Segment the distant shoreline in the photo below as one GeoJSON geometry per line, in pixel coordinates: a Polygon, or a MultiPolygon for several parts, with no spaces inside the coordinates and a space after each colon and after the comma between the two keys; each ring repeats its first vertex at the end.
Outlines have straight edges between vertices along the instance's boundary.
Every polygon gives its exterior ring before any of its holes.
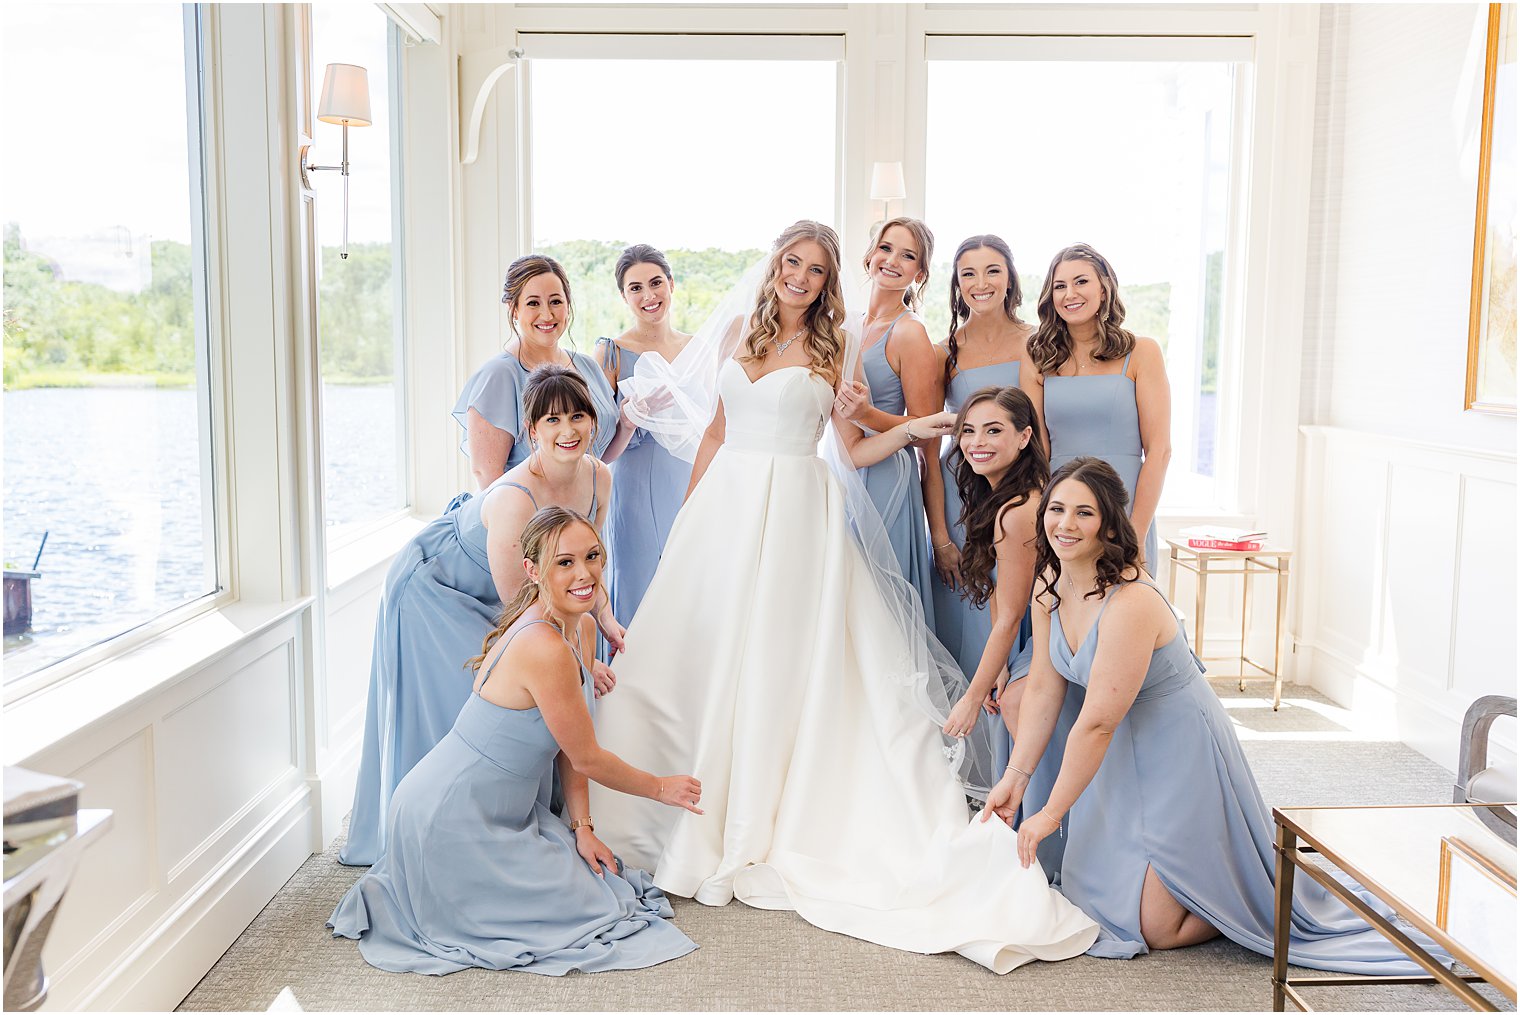
{"type": "MultiPolygon", "coordinates": [[[[170,373],[104,373],[84,371],[32,371],[22,376],[5,380],[4,391],[14,391],[59,388],[123,388],[169,390],[194,389],[196,380],[192,374],[170,373]]],[[[347,386],[378,386],[392,383],[392,377],[363,378],[338,376],[323,378],[323,383],[347,386]]]]}

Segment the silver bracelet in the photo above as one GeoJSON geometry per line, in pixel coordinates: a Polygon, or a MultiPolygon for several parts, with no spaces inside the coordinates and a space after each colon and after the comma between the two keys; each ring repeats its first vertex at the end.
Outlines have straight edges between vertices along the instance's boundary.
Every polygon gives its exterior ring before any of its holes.
{"type": "Polygon", "coordinates": [[[1023,770],[1017,767],[1010,761],[1006,767],[1006,771],[1010,771],[1023,776],[1027,779],[1032,779],[1032,773],[1023,770]]]}
{"type": "Polygon", "coordinates": [[[904,433],[907,439],[906,442],[910,444],[915,442],[920,439],[911,432],[911,421],[904,423],[904,433]]]}

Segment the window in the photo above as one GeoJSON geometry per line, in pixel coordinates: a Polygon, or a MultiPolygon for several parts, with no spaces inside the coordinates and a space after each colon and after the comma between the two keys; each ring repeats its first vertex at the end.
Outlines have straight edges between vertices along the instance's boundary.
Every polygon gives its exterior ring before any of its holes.
{"type": "Polygon", "coordinates": [[[314,120],[327,63],[352,63],[367,69],[373,126],[349,128],[349,240],[347,257],[343,258],[343,179],[335,172],[312,173],[318,247],[318,329],[325,522],[330,546],[348,539],[406,507],[405,400],[400,231],[399,35],[385,14],[373,4],[324,3],[312,5],[311,117],[316,126],[313,162],[336,166],[342,155],[342,127],[314,120]]]}
{"type": "Polygon", "coordinates": [[[1231,498],[1218,487],[1215,451],[1223,426],[1219,395],[1230,346],[1225,299],[1231,251],[1231,197],[1238,192],[1234,154],[1248,44],[1235,39],[978,40],[930,39],[926,213],[938,240],[929,301],[929,330],[937,341],[948,329],[948,263],[961,239],[977,233],[996,232],[1010,244],[1024,288],[1023,319],[1034,324],[1039,290],[1053,252],[1074,242],[1088,242],[1108,258],[1119,275],[1128,328],[1159,341],[1166,353],[1173,398],[1173,454],[1162,507],[1221,506],[1231,498]],[[967,112],[988,105],[1014,113],[1015,130],[966,133],[967,112]]]}
{"type": "Polygon", "coordinates": [[[4,399],[5,681],[12,681],[219,590],[213,478],[205,277],[198,31],[193,8],[165,5],[79,5],[11,4],[3,9],[3,136],[28,140],[5,161],[0,216],[4,223],[4,399]],[[87,124],[67,111],[88,110],[87,124]]]}
{"type": "Polygon", "coordinates": [[[646,39],[529,35],[523,41],[528,56],[529,238],[531,249],[559,259],[571,277],[575,314],[571,342],[589,351],[598,337],[618,335],[632,323],[614,283],[613,268],[621,249],[632,243],[650,243],[666,253],[676,277],[674,327],[691,332],[784,228],[803,216],[836,225],[838,64],[843,48],[839,39],[736,38],[663,40],[664,46],[646,39]],[[786,151],[776,151],[775,135],[757,127],[787,117],[786,151]],[[686,59],[682,54],[716,56],[715,47],[733,51],[730,59],[686,59]],[[638,59],[601,58],[604,51],[625,54],[642,50],[649,55],[638,59]]]}

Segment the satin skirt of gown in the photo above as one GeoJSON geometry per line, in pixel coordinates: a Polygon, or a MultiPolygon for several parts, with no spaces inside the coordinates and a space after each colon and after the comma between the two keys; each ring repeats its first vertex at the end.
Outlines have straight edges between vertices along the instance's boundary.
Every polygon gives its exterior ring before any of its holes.
{"type": "MultiPolygon", "coordinates": [[[[1236,943],[1269,957],[1274,953],[1275,862],[1271,818],[1227,714],[1188,647],[1180,622],[1174,639],[1153,652],[1137,697],[1113,734],[1097,773],[1071,809],[1061,891],[1101,924],[1104,932],[1089,952],[1097,957],[1128,958],[1148,952],[1138,922],[1145,869],[1149,866],[1176,900],[1236,943]]],[[[1358,974],[1419,975],[1422,970],[1370,925],[1310,878],[1295,878],[1289,936],[1289,962],[1307,967],[1358,974]]],[[[1088,686],[1104,613],[1114,596],[1160,596],[1156,587],[1134,581],[1112,590],[1084,640],[1072,651],[1058,610],[1051,615],[1050,660],[1071,688],[1088,686]]],[[[1405,931],[1449,965],[1449,957],[1427,937],[1406,926],[1405,931]]],[[[1363,900],[1389,919],[1392,911],[1353,884],[1363,900]]]]}
{"type": "Polygon", "coordinates": [[[450,732],[409,772],[394,794],[387,853],[349,889],[327,921],[336,936],[356,938],[365,961],[383,970],[441,975],[472,967],[518,970],[548,975],[646,967],[690,953],[697,946],[669,922],[673,908],[644,871],[628,868],[598,878],[576,851],[574,832],[548,808],[558,747],[537,708],[513,711],[470,693],[450,732]]]}
{"type": "Polygon", "coordinates": [[[802,367],[784,367],[753,382],[731,361],[719,374],[728,436],[677,520],[617,667],[618,687],[599,702],[598,737],[602,745],[640,768],[663,774],[692,773],[703,782],[702,816],[591,786],[599,835],[632,865],[653,869],[658,887],[714,906],[738,899],[756,907],[791,909],[818,927],[913,952],[956,951],[1000,973],[1034,959],[1058,960],[1083,952],[1097,936],[1092,922],[1046,884],[1041,872],[1015,862],[1016,835],[999,821],[971,822],[962,789],[945,760],[938,728],[897,685],[908,680],[906,638],[881,600],[848,526],[841,489],[815,450],[833,398],[831,386],[802,367]]]}

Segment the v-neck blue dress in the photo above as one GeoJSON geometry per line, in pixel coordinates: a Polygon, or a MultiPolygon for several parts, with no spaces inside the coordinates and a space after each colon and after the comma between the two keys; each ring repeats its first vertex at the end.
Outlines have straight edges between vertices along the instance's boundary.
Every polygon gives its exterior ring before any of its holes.
{"type": "MultiPolygon", "coordinates": [[[[1270,957],[1274,950],[1275,863],[1270,816],[1229,719],[1187,643],[1180,622],[1174,639],[1154,651],[1136,699],[1114,732],[1098,770],[1068,814],[1061,892],[1103,928],[1089,955],[1124,959],[1147,952],[1139,922],[1142,883],[1148,866],[1183,907],[1203,918],[1236,943],[1270,957]]],[[[1288,961],[1306,967],[1360,974],[1413,975],[1422,972],[1398,948],[1318,884],[1304,877],[1295,879],[1288,961]]],[[[1105,611],[1115,596],[1162,594],[1145,580],[1112,588],[1089,632],[1074,651],[1069,645],[1058,608],[1051,616],[1050,657],[1071,690],[1088,687],[1105,611]],[[1128,591],[1137,584],[1151,591],[1128,591]]],[[[1406,928],[1437,955],[1444,954],[1429,940],[1406,928]]],[[[1364,892],[1362,898],[1387,916],[1388,910],[1364,892]]]]}
{"type": "MultiPolygon", "coordinates": [[[[648,967],[692,952],[697,946],[669,922],[673,907],[645,871],[625,868],[597,877],[577,852],[574,833],[548,808],[559,749],[538,708],[510,710],[471,692],[450,731],[410,772],[396,789],[389,819],[390,849],[350,889],[328,919],[334,935],[357,939],[364,960],[383,970],[441,975],[473,967],[516,970],[547,975],[648,967]]],[[[547,622],[540,619],[519,624],[507,641],[530,626],[547,622]]],[[[583,687],[592,685],[584,663],[580,664],[583,687]]]]}

